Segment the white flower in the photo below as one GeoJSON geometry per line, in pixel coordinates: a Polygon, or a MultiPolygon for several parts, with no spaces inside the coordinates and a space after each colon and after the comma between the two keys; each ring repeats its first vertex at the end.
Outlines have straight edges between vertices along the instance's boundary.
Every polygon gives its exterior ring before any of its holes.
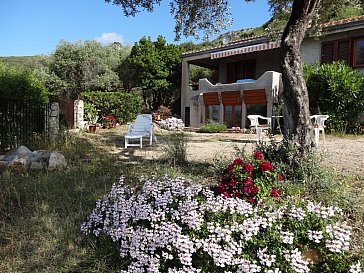
{"type": "Polygon", "coordinates": [[[308,236],[309,240],[313,241],[317,243],[320,243],[322,238],[323,238],[323,232],[321,231],[316,231],[308,230],[307,233],[308,231],[308,236]]]}
{"type": "Polygon", "coordinates": [[[294,238],[294,234],[291,232],[288,231],[284,232],[286,231],[281,231],[280,234],[280,236],[283,242],[287,244],[293,244],[294,238]]]}
{"type": "Polygon", "coordinates": [[[353,273],[361,273],[361,264],[359,260],[357,263],[350,266],[350,271],[348,272],[353,273]]]}

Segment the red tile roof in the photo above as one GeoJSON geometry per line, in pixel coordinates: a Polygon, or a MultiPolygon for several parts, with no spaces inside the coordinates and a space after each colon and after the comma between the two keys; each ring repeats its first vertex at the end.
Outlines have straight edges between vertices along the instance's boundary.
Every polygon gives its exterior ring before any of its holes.
{"type": "Polygon", "coordinates": [[[364,15],[360,15],[362,16],[359,16],[343,19],[335,21],[324,23],[319,26],[322,28],[328,27],[332,26],[341,25],[348,23],[356,22],[359,21],[363,21],[364,19],[364,15]]]}

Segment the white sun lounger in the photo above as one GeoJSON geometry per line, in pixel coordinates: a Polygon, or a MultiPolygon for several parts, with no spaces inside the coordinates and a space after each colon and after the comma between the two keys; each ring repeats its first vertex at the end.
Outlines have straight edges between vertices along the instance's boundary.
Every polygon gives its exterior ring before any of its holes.
{"type": "Polygon", "coordinates": [[[138,146],[142,149],[143,141],[143,137],[149,137],[149,144],[152,145],[153,137],[153,128],[152,115],[150,114],[140,114],[142,115],[138,115],[133,124],[128,123],[128,132],[124,135],[125,141],[125,148],[128,148],[128,146],[138,146]],[[131,143],[132,140],[137,140],[137,143],[131,143]]]}

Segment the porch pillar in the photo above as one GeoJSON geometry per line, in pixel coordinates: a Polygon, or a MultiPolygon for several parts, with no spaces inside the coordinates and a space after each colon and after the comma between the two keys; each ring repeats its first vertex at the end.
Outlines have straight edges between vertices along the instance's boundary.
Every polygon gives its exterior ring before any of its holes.
{"type": "Polygon", "coordinates": [[[189,63],[185,60],[182,60],[182,70],[181,89],[181,117],[184,122],[185,122],[185,111],[186,103],[187,93],[189,90],[189,79],[190,67],[189,63]]]}
{"type": "Polygon", "coordinates": [[[244,99],[244,92],[243,90],[239,91],[242,93],[240,93],[241,99],[241,129],[245,129],[246,125],[246,121],[247,109],[244,99]]]}
{"type": "Polygon", "coordinates": [[[247,111],[247,107],[243,99],[242,104],[241,119],[241,128],[244,129],[246,128],[246,123],[247,111]]]}
{"type": "Polygon", "coordinates": [[[221,92],[218,93],[219,97],[220,106],[219,113],[219,123],[222,125],[224,122],[224,106],[222,101],[221,92]]]}
{"type": "Polygon", "coordinates": [[[200,127],[201,124],[205,124],[206,118],[206,110],[203,98],[203,93],[200,93],[199,98],[199,112],[197,128],[200,127]]]}

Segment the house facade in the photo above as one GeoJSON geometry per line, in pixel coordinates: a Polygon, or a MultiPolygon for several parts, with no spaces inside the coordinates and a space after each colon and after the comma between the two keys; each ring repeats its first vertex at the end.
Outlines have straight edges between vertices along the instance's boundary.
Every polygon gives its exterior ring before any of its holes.
{"type": "MultiPolygon", "coordinates": [[[[259,114],[269,117],[274,116],[274,106],[278,101],[278,95],[283,89],[279,66],[280,42],[269,41],[267,37],[263,36],[236,41],[222,46],[191,52],[183,53],[182,58],[181,114],[186,126],[197,127],[207,122],[224,123],[229,127],[239,127],[244,128],[250,125],[246,115],[253,114],[259,114]],[[215,71],[217,82],[211,83],[206,79],[200,79],[198,87],[193,88],[190,84],[190,65],[208,68],[215,71]]],[[[301,46],[301,58],[304,63],[326,63],[339,60],[343,60],[352,67],[361,70],[364,74],[364,16],[360,16],[327,23],[321,25],[323,35],[318,38],[309,36],[305,38],[301,46]]]]}

